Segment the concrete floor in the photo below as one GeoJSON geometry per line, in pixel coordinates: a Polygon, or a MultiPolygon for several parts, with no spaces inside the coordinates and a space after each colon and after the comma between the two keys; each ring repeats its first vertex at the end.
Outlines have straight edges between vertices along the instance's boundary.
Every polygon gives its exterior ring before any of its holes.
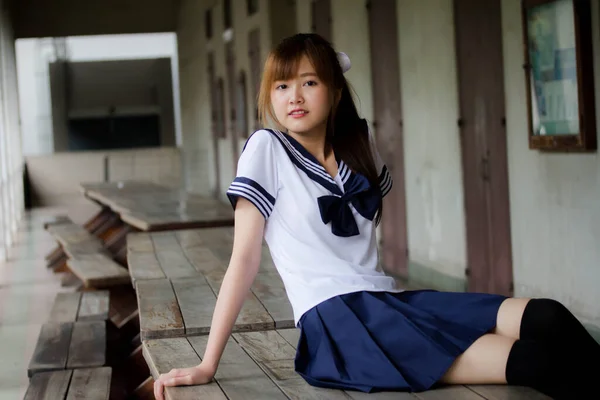
{"type": "MultiPolygon", "coordinates": [[[[56,208],[43,208],[27,212],[20,225],[14,245],[10,250],[7,262],[0,260],[0,400],[17,400],[23,398],[28,384],[27,368],[38,338],[41,326],[46,320],[57,292],[74,290],[61,287],[61,274],[56,274],[46,268],[44,257],[57,245],[55,241],[43,228],[43,221],[54,215],[66,213],[66,209],[56,208]]],[[[85,207],[76,210],[69,208],[69,215],[80,221],[93,214],[95,208],[85,207]]]]}

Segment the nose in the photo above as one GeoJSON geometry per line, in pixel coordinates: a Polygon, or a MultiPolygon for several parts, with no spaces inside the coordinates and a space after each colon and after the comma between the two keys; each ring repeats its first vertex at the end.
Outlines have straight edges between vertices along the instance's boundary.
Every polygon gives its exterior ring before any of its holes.
{"type": "Polygon", "coordinates": [[[294,85],[292,88],[290,95],[290,104],[299,104],[303,103],[303,99],[301,87],[297,86],[299,85],[294,85]]]}

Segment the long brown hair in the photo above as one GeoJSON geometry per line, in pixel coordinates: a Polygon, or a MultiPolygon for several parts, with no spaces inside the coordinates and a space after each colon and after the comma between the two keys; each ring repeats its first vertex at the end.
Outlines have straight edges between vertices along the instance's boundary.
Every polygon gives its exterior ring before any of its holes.
{"type": "MultiPolygon", "coordinates": [[[[337,55],[331,44],[319,35],[311,34],[297,34],[285,39],[271,51],[265,62],[258,100],[258,110],[261,123],[265,124],[269,119],[280,125],[274,114],[270,97],[272,86],[275,81],[292,79],[296,74],[302,57],[306,56],[313,66],[318,77],[328,88],[332,94],[341,93],[339,100],[334,105],[329,115],[326,136],[326,155],[331,148],[338,158],[342,159],[353,172],[361,174],[367,178],[373,187],[379,187],[379,177],[374,161],[370,143],[367,122],[359,116],[351,94],[349,85],[338,62],[337,55]]],[[[375,220],[379,224],[382,211],[381,202],[375,220]]]]}

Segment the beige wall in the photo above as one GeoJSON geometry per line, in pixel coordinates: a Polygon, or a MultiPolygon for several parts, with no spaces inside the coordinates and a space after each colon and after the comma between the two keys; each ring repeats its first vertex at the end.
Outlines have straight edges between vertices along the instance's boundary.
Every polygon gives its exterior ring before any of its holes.
{"type": "Polygon", "coordinates": [[[28,176],[31,184],[32,200],[34,206],[70,206],[75,204],[90,203],[80,194],[80,184],[103,182],[106,178],[110,181],[139,180],[149,181],[168,186],[179,186],[182,178],[182,172],[180,150],[176,148],[161,147],[155,149],[75,152],[26,157],[28,176]]]}
{"type": "MultiPolygon", "coordinates": [[[[503,0],[502,9],[504,44],[504,58],[508,144],[513,260],[516,294],[522,296],[545,296],[559,299],[586,321],[600,327],[600,291],[598,287],[600,280],[600,158],[598,152],[591,154],[545,154],[528,148],[525,79],[522,67],[524,60],[522,41],[522,30],[519,0],[503,0]]],[[[595,79],[596,113],[600,117],[600,30],[598,2],[592,2],[595,79]]]]}
{"type": "Polygon", "coordinates": [[[464,278],[466,263],[466,245],[461,156],[458,127],[458,106],[456,60],[454,45],[453,11],[452,0],[432,0],[425,2],[418,0],[404,0],[398,2],[398,29],[404,129],[404,147],[409,253],[412,261],[433,270],[458,278],[464,278]]]}
{"type": "MultiPolygon", "coordinates": [[[[191,0],[182,2],[179,20],[178,35],[180,62],[181,99],[183,144],[183,154],[185,169],[185,182],[192,191],[208,194],[214,194],[218,186],[218,196],[226,202],[225,191],[235,176],[237,160],[233,160],[232,128],[229,118],[229,94],[225,60],[225,45],[223,21],[223,3],[219,0],[191,0]],[[214,170],[215,164],[211,126],[210,93],[208,85],[207,66],[207,52],[213,52],[215,60],[215,75],[225,80],[226,138],[218,139],[218,145],[220,180],[216,182],[214,170]],[[212,8],[213,26],[213,36],[209,41],[205,37],[204,13],[207,8],[212,8]]],[[[244,70],[248,81],[248,91],[250,92],[250,69],[248,53],[248,33],[256,28],[260,28],[261,54],[261,65],[272,45],[273,38],[279,39],[295,32],[295,24],[269,23],[274,18],[280,18],[281,12],[285,15],[293,15],[293,2],[288,0],[260,0],[259,11],[251,16],[247,15],[245,2],[233,1],[233,39],[235,51],[235,78],[244,70]]],[[[254,104],[251,94],[247,93],[247,113],[249,120],[249,134],[253,127],[254,104]]],[[[241,152],[246,139],[240,139],[236,145],[241,152]]]]}

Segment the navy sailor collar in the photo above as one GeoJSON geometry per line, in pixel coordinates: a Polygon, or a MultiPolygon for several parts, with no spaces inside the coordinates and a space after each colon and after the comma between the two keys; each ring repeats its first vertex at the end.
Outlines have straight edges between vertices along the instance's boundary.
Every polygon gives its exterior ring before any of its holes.
{"type": "MultiPolygon", "coordinates": [[[[291,160],[295,165],[309,176],[313,180],[334,194],[340,196],[344,195],[342,191],[331,176],[321,164],[317,161],[315,157],[302,146],[298,141],[288,134],[280,131],[270,129],[266,129],[280,142],[291,160]]],[[[352,174],[350,168],[340,159],[336,157],[338,168],[338,174],[342,181],[345,187],[352,174]]]]}

